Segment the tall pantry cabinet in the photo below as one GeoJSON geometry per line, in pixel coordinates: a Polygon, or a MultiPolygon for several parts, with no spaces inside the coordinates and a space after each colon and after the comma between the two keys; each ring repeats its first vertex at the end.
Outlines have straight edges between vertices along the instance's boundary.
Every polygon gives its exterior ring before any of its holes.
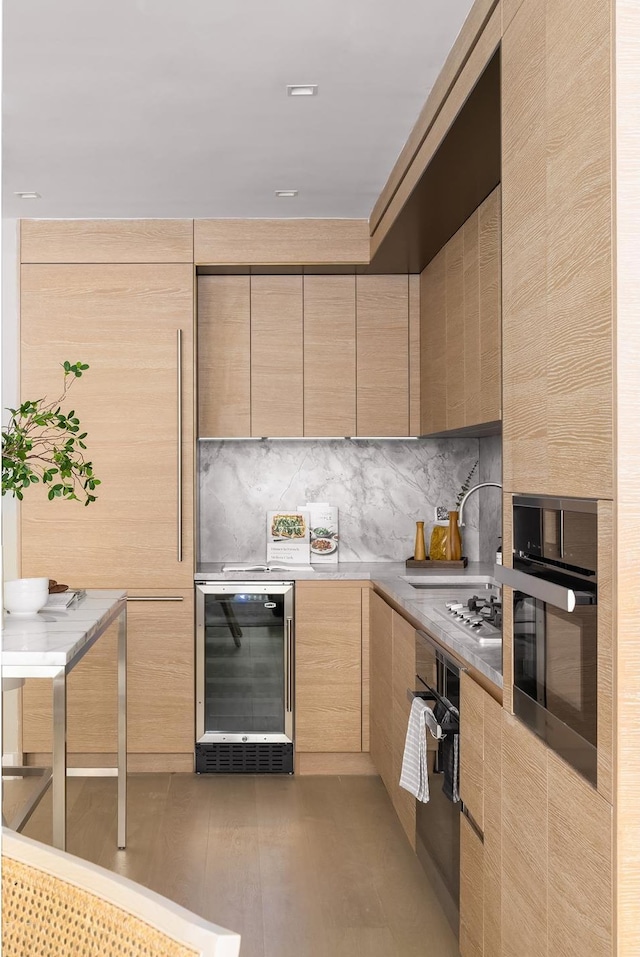
{"type": "MultiPolygon", "coordinates": [[[[60,395],[62,384],[61,364],[64,360],[88,362],[90,369],[73,386],[68,400],[88,434],[87,453],[101,482],[97,501],[86,508],[77,502],[48,501],[42,488],[33,488],[21,507],[22,575],[45,575],[76,587],[128,589],[128,746],[131,770],[189,770],[193,762],[193,367],[194,277],[191,221],[26,221],[21,226],[21,398],[60,395]]],[[[115,655],[106,640],[86,655],[70,687],[68,748],[71,753],[115,753],[115,655]]],[[[23,751],[38,754],[49,750],[49,690],[42,680],[24,689],[23,751]]]]}

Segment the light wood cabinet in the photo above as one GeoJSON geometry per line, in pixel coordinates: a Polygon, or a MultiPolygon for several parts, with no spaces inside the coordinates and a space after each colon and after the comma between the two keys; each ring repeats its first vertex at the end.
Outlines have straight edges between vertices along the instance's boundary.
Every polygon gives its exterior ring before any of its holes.
{"type": "Polygon", "coordinates": [[[501,957],[501,765],[501,705],[464,671],[461,675],[460,702],[462,732],[460,739],[460,795],[467,814],[460,817],[461,858],[460,863],[460,950],[462,957],[501,957]]]}
{"type": "Polygon", "coordinates": [[[503,473],[505,490],[603,498],[613,498],[612,312],[611,17],[609,6],[596,0],[524,0],[516,10],[502,41],[502,141],[504,369],[503,473]]]}
{"type": "MultiPolygon", "coordinates": [[[[137,600],[132,596],[127,607],[128,680],[127,691],[127,749],[129,754],[191,755],[194,747],[193,594],[191,590],[173,593],[149,592],[137,600]]],[[[96,754],[113,755],[117,748],[117,623],[93,647],[70,674],[68,685],[68,749],[71,754],[96,754]]],[[[24,724],[23,745],[25,752],[38,753],[51,751],[51,682],[43,678],[26,681],[23,691],[24,724]]]]}
{"type": "Polygon", "coordinates": [[[422,272],[420,279],[421,347],[421,432],[426,434],[465,429],[497,422],[501,417],[500,187],[494,190],[422,272]]]}
{"type": "Polygon", "coordinates": [[[20,259],[22,263],[57,264],[152,263],[180,263],[193,264],[193,220],[163,219],[119,219],[73,220],[27,219],[21,221],[20,236],[20,259]]]}
{"type": "Polygon", "coordinates": [[[261,275],[200,275],[198,282],[198,433],[200,437],[325,436],[409,436],[410,416],[414,435],[419,431],[419,381],[416,358],[420,345],[418,282],[407,276],[303,275],[261,275]]]}
{"type": "Polygon", "coordinates": [[[198,288],[198,435],[205,437],[232,437],[251,434],[251,371],[250,278],[246,276],[199,276],[198,288]]]}
{"type": "Polygon", "coordinates": [[[251,276],[251,436],[285,437],[303,435],[303,305],[301,276],[251,276]]]}
{"type": "Polygon", "coordinates": [[[393,612],[389,605],[376,593],[371,593],[370,598],[370,751],[373,762],[387,789],[391,794],[393,778],[392,738],[392,630],[393,612]]]}
{"type": "Polygon", "coordinates": [[[82,360],[91,366],[82,379],[75,382],[68,400],[88,434],[87,454],[101,483],[96,502],[85,508],[74,502],[47,499],[45,490],[37,486],[26,496],[21,511],[22,575],[48,576],[77,587],[171,588],[192,586],[193,578],[193,274],[191,265],[173,264],[25,265],[21,267],[21,393],[24,399],[59,395],[62,387],[61,362],[82,360]],[[182,338],[182,363],[179,369],[178,332],[182,338]],[[178,482],[178,460],[182,450],[182,471],[178,482]],[[181,429],[179,433],[177,409],[181,407],[181,429]],[[180,536],[183,555],[177,552],[180,536]]]}
{"type": "Polygon", "coordinates": [[[610,957],[613,953],[613,811],[610,805],[583,779],[513,717],[503,712],[502,737],[502,954],[530,953],[546,957],[589,954],[595,957],[610,957]]]}
{"type": "Polygon", "coordinates": [[[409,432],[409,291],[407,276],[370,275],[356,277],[357,341],[357,435],[392,436],[407,436],[409,432]]]}
{"type": "Polygon", "coordinates": [[[415,849],[415,798],[407,791],[399,786],[409,714],[412,707],[406,692],[415,686],[416,665],[415,654],[415,628],[391,608],[379,595],[372,593],[370,597],[370,746],[371,756],[388,792],[401,824],[411,845],[415,849]]]}
{"type": "Polygon", "coordinates": [[[304,276],[304,434],[310,436],[353,436],[356,432],[356,319],[355,279],[351,276],[304,276]]]}
{"type": "Polygon", "coordinates": [[[296,586],[295,665],[295,723],[296,750],[300,752],[359,752],[362,748],[362,657],[361,640],[362,586],[358,584],[300,582],[296,586]]]}
{"type": "Polygon", "coordinates": [[[392,783],[391,797],[394,807],[411,845],[415,849],[416,803],[414,796],[407,790],[399,786],[409,716],[411,707],[406,691],[415,688],[416,664],[415,641],[415,628],[394,611],[392,617],[392,712],[391,719],[392,783]]]}

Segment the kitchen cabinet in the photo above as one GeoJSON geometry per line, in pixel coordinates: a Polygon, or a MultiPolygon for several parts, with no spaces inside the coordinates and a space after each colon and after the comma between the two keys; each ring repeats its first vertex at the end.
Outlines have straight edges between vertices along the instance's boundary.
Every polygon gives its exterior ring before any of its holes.
{"type": "Polygon", "coordinates": [[[415,647],[415,628],[398,614],[378,595],[374,593],[370,597],[370,748],[373,762],[381,776],[411,846],[415,848],[415,798],[407,791],[399,786],[408,721],[411,705],[406,692],[414,687],[416,678],[415,647]]]}
{"type": "Polygon", "coordinates": [[[370,751],[373,762],[389,794],[393,789],[392,726],[392,631],[393,609],[375,592],[370,595],[370,751]]]}
{"type": "MultiPolygon", "coordinates": [[[[142,770],[191,770],[193,763],[193,621],[191,612],[193,571],[193,263],[80,262],[72,263],[21,263],[21,392],[24,399],[61,393],[61,362],[83,360],[91,367],[74,386],[68,401],[87,432],[87,454],[100,481],[97,501],[85,509],[74,502],[48,501],[43,488],[33,488],[21,507],[21,569],[23,576],[49,576],[78,587],[125,588],[129,594],[183,597],[178,605],[143,603],[129,614],[129,750],[133,767],[142,770]]],[[[77,756],[115,753],[115,714],[113,710],[115,659],[108,634],[78,667],[69,701],[69,751],[77,756]]],[[[23,699],[23,746],[26,753],[49,750],[42,717],[49,714],[49,698],[26,683],[23,699]]],[[[147,233],[142,226],[132,231],[124,222],[122,235],[110,225],[103,231],[87,228],[87,260],[100,253],[113,259],[147,233]]],[[[70,223],[69,253],[80,242],[77,224],[70,223]]],[[[54,238],[65,247],[60,229],[54,238]]]]}
{"type": "Polygon", "coordinates": [[[356,434],[356,291],[354,278],[350,276],[304,276],[304,434],[311,436],[351,436],[356,434]]]}
{"type": "Polygon", "coordinates": [[[87,434],[87,454],[100,481],[96,502],[85,508],[75,502],[48,500],[43,487],[32,487],[21,508],[21,555],[23,576],[48,576],[74,586],[112,588],[190,587],[193,580],[193,392],[192,332],[193,316],[193,277],[190,265],[101,264],[31,265],[21,266],[21,392],[23,399],[60,395],[62,383],[61,361],[80,359],[91,367],[72,387],[68,400],[87,434]]]}
{"type": "Polygon", "coordinates": [[[360,752],[362,748],[362,588],[361,583],[325,582],[321,583],[297,582],[295,597],[295,739],[297,752],[360,752]]]}
{"type": "Polygon", "coordinates": [[[422,272],[420,280],[421,346],[421,432],[426,434],[472,428],[497,422],[501,417],[501,306],[500,283],[500,187],[494,190],[422,272]]]}
{"type": "Polygon", "coordinates": [[[251,373],[250,280],[248,276],[199,276],[198,288],[198,434],[202,436],[231,437],[251,434],[251,373]]]}
{"type": "Polygon", "coordinates": [[[598,0],[522,0],[502,40],[502,132],[503,338],[503,479],[505,490],[606,499],[613,497],[612,248],[612,193],[611,10],[598,0]]]}
{"type": "Polygon", "coordinates": [[[307,275],[259,275],[203,275],[198,278],[198,433],[200,437],[323,436],[405,436],[419,431],[419,378],[416,365],[420,336],[418,317],[419,286],[410,276],[307,275]]]}
{"type": "Polygon", "coordinates": [[[409,285],[407,276],[370,275],[356,277],[357,343],[357,435],[387,436],[405,436],[409,434],[409,285]]]}
{"type": "Polygon", "coordinates": [[[462,671],[460,683],[461,732],[460,741],[460,794],[465,810],[460,817],[460,952],[463,957],[501,957],[501,787],[501,705],[466,673],[462,671]]]}
{"type": "MultiPolygon", "coordinates": [[[[130,770],[191,770],[194,734],[193,691],[193,594],[191,590],[172,593],[153,591],[142,595],[130,594],[127,610],[128,667],[127,680],[127,746],[130,770]]],[[[117,629],[115,625],[92,648],[69,676],[68,705],[68,749],[71,755],[105,755],[105,764],[114,759],[117,745],[117,668],[116,649],[117,629]]],[[[26,682],[23,690],[24,714],[23,747],[26,752],[41,754],[51,751],[51,684],[43,678],[26,682]]]]}
{"type": "Polygon", "coordinates": [[[251,436],[298,436],[303,434],[303,304],[301,276],[252,276],[251,281],[250,311],[251,316],[251,436]]]}
{"type": "Polygon", "coordinates": [[[596,957],[609,957],[613,954],[612,807],[583,779],[514,718],[504,712],[502,724],[502,829],[503,953],[534,953],[543,957],[590,954],[596,957]]]}
{"type": "Polygon", "coordinates": [[[416,665],[415,638],[415,628],[394,611],[392,615],[392,676],[391,680],[392,694],[391,737],[392,765],[392,785],[391,796],[394,807],[411,845],[415,850],[416,802],[414,796],[405,789],[399,786],[408,723],[411,706],[407,692],[415,687],[416,665]]]}

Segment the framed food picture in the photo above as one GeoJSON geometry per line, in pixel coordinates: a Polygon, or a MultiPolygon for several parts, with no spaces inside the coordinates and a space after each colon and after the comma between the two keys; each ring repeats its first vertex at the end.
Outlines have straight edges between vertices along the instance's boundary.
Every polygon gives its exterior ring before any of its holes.
{"type": "Polygon", "coordinates": [[[309,512],[305,509],[299,509],[295,511],[267,511],[267,562],[275,561],[301,563],[310,563],[310,537],[309,512]]]}

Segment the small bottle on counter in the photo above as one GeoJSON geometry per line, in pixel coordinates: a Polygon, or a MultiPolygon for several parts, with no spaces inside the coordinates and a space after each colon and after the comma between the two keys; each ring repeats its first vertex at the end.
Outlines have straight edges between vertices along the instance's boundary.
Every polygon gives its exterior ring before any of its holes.
{"type": "Polygon", "coordinates": [[[416,533],[414,551],[414,561],[426,561],[426,550],[424,532],[424,521],[416,521],[416,533]]]}
{"type": "Polygon", "coordinates": [[[496,565],[502,565],[502,539],[500,536],[498,539],[498,544],[496,552],[495,561],[496,565]]]}

